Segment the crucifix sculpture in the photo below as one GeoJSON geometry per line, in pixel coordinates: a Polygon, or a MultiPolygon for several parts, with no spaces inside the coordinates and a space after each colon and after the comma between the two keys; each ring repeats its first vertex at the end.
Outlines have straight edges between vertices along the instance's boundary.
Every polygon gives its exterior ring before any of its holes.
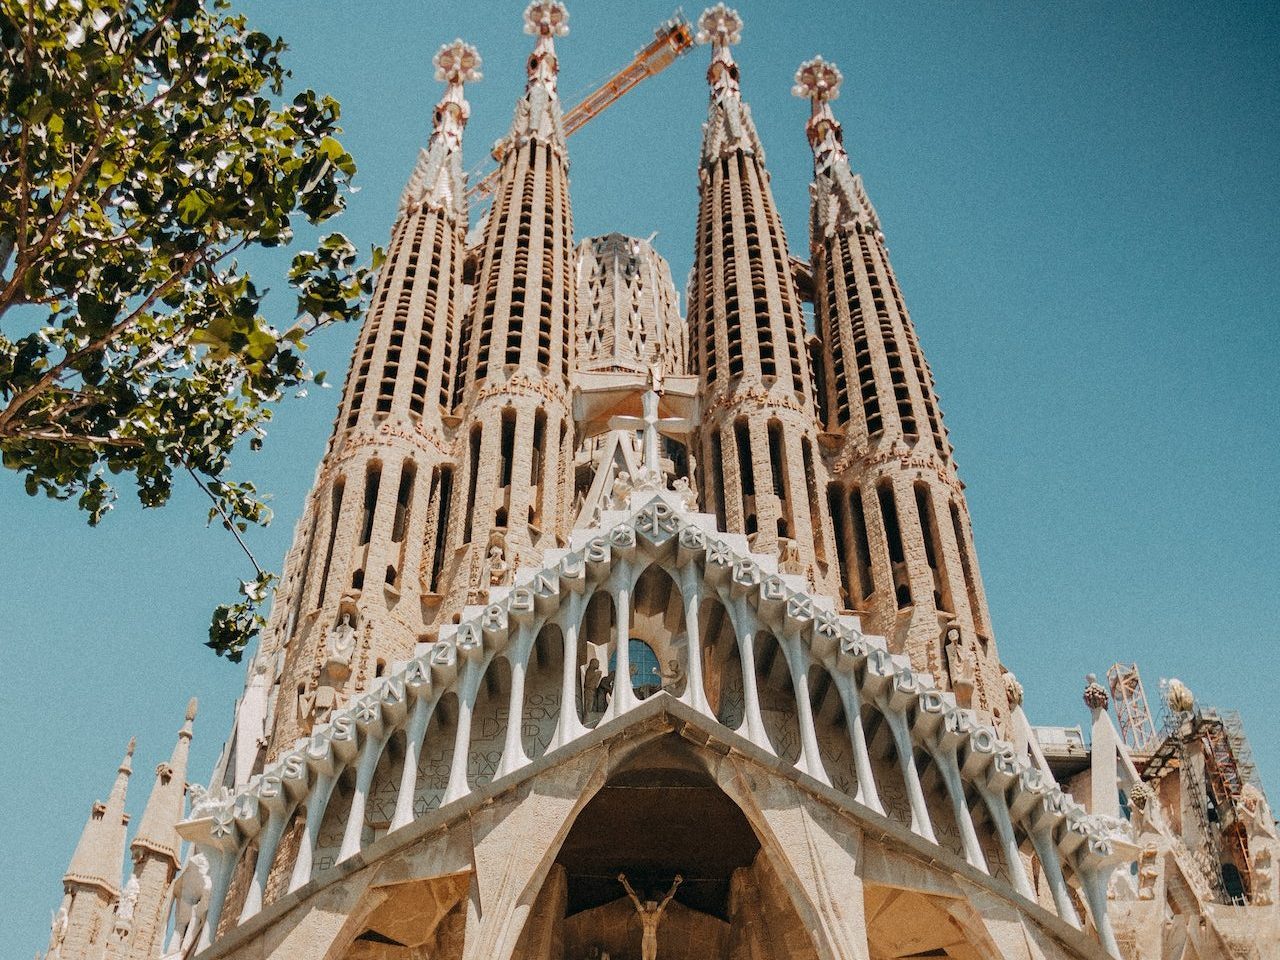
{"type": "Polygon", "coordinates": [[[641,901],[622,872],[617,877],[634,905],[642,925],[642,939],[641,954],[642,960],[657,960],[657,928],[663,913],[675,895],[677,889],[683,880],[682,875],[677,874],[668,893],[660,903],[653,900],[641,901]]]}

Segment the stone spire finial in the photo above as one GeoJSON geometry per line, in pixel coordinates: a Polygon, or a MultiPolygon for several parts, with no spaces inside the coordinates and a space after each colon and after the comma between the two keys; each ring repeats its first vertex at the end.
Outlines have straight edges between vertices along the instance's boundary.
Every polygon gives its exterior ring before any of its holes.
{"type": "Polygon", "coordinates": [[[470,115],[470,106],[464,95],[464,84],[482,79],[480,68],[482,61],[475,47],[458,38],[450,43],[443,44],[433,57],[436,79],[447,84],[446,91],[434,108],[432,133],[427,148],[422,151],[402,197],[401,208],[406,211],[422,205],[443,209],[447,207],[460,216],[465,213],[464,196],[465,191],[461,161],[461,153],[463,132],[470,115]]]}
{"type": "Polygon", "coordinates": [[[706,78],[711,89],[709,118],[704,126],[703,163],[709,164],[738,151],[750,156],[758,156],[763,164],[763,151],[748,108],[741,98],[738,67],[729,48],[741,40],[742,20],[737,11],[721,3],[704,11],[698,21],[697,43],[711,44],[713,51],[706,78]]]}
{"type": "MultiPolygon", "coordinates": [[[[192,697],[189,701],[184,719],[187,725],[191,724],[197,716],[198,702],[197,698],[192,697]]],[[[190,732],[184,725],[184,729],[189,734],[190,732]]]]}
{"type": "Polygon", "coordinates": [[[556,81],[558,73],[558,60],[554,47],[554,38],[567,35],[569,14],[564,4],[558,0],[533,0],[524,11],[524,33],[538,37],[534,51],[527,64],[528,78],[528,89],[536,84],[544,86],[552,96],[556,96],[556,81]]]}
{"type": "Polygon", "coordinates": [[[1091,673],[1086,675],[1087,684],[1083,693],[1084,704],[1092,710],[1098,709],[1105,710],[1109,704],[1109,695],[1107,690],[1099,683],[1096,675],[1091,673]]]}
{"type": "Polygon", "coordinates": [[[806,125],[806,132],[814,154],[815,175],[827,172],[837,163],[848,165],[848,156],[844,148],[842,130],[829,105],[839,94],[842,76],[835,64],[816,56],[801,64],[795,73],[795,83],[792,89],[793,96],[811,100],[811,116],[806,125]]]}
{"type": "Polygon", "coordinates": [[[1177,678],[1169,680],[1166,689],[1166,699],[1170,709],[1177,713],[1187,713],[1192,711],[1196,705],[1194,695],[1189,687],[1177,678]]]}
{"type": "Polygon", "coordinates": [[[818,55],[800,64],[796,71],[792,91],[794,96],[811,100],[811,115],[806,124],[806,134],[813,152],[815,181],[813,190],[815,224],[820,231],[830,231],[840,224],[857,224],[861,230],[879,231],[878,218],[864,192],[860,177],[852,173],[849,157],[843,144],[843,131],[830,106],[830,102],[838,98],[843,78],[836,64],[818,55]]]}
{"type": "Polygon", "coordinates": [[[738,68],[730,50],[731,45],[739,43],[741,39],[742,20],[738,12],[722,2],[705,10],[698,19],[697,43],[713,45],[713,53],[707,76],[712,89],[713,101],[721,102],[727,97],[740,95],[738,68]]]}

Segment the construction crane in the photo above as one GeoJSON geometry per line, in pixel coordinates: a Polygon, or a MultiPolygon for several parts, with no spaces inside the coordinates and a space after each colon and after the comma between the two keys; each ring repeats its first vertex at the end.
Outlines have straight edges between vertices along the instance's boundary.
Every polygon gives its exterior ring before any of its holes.
{"type": "Polygon", "coordinates": [[[1148,753],[1157,741],[1157,733],[1136,663],[1114,663],[1107,673],[1113,703],[1115,707],[1121,737],[1133,752],[1148,753]]]}
{"type": "MultiPolygon", "coordinates": [[[[661,72],[695,45],[693,28],[680,10],[656,30],[654,40],[636,54],[630,62],[568,111],[563,118],[563,127],[566,137],[573,134],[645,79],[661,72]]],[[[501,171],[500,167],[493,170],[468,189],[467,194],[469,200],[483,199],[492,195],[501,171]]],[[[495,154],[495,159],[501,161],[501,156],[495,154]]]]}

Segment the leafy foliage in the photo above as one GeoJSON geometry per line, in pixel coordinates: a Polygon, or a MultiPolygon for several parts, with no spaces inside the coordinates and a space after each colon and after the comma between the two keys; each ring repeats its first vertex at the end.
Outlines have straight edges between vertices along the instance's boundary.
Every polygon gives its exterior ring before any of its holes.
{"type": "MultiPolygon", "coordinates": [[[[320,327],[361,314],[381,253],[362,266],[350,241],[336,233],[294,257],[288,279],[297,296],[297,322],[281,331],[260,314],[264,293],[236,260],[242,250],[290,243],[296,216],[318,225],[340,212],[356,165],[338,139],[339,104],[308,90],[285,102],[284,42],[254,31],[221,0],[0,0],[0,463],[24,475],[27,492],[76,501],[95,525],[115,502],[114,477],[129,476],[144,507],[166,504],[177,473],[193,477],[212,499],[211,517],[236,535],[271,516],[253,485],[229,477],[232,450],[242,438],[258,449],[273,403],[316,378],[303,361],[306,339],[320,327]]],[[[218,610],[208,645],[235,659],[262,622],[256,611],[271,582],[254,562],[257,578],[243,586],[241,602],[218,610]]]]}

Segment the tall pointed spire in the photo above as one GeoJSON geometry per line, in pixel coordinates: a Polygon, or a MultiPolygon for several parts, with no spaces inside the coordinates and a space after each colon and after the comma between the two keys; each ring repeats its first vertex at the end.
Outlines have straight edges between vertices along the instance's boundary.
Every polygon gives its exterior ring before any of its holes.
{"type": "Polygon", "coordinates": [[[132,758],[136,744],[136,737],[129,742],[107,801],[95,803],[64,877],[64,883],[75,883],[97,886],[114,893],[119,891],[127,828],[129,817],[124,811],[128,782],[132,772],[132,758]]]}
{"type": "Polygon", "coordinates": [[[524,10],[525,31],[538,39],[527,62],[528,81],[515,109],[510,131],[493,149],[500,166],[480,245],[475,252],[475,286],[467,326],[463,332],[454,404],[462,419],[455,435],[458,471],[444,556],[453,561],[452,592],[436,616],[443,623],[467,602],[477,602],[490,585],[504,582],[508,572],[537,559],[543,549],[562,545],[567,537],[572,479],[557,467],[572,457],[569,376],[573,361],[576,300],[572,211],[569,193],[568,162],[557,83],[559,63],[553,39],[567,34],[568,12],[559,0],[536,0],[524,10]]]}
{"type": "Polygon", "coordinates": [[[183,815],[186,768],[198,702],[193,697],[188,705],[183,726],[180,730],[170,760],[157,766],[155,782],[131,846],[136,860],[143,848],[169,858],[176,864],[178,860],[180,840],[174,828],[183,815]]]}
{"type": "Polygon", "coordinates": [[[931,673],[942,688],[952,690],[963,707],[971,706],[1005,730],[1012,714],[991,632],[963,489],[955,468],[929,369],[891,266],[879,220],[850,164],[841,129],[829,105],[839,94],[842,76],[835,65],[817,56],[798,68],[792,93],[812,103],[806,133],[814,154],[810,241],[815,309],[824,374],[819,406],[832,447],[832,476],[825,498],[835,534],[840,598],[844,607],[858,612],[871,630],[889,637],[894,648],[909,653],[915,669],[931,673]]]}
{"type": "Polygon", "coordinates": [[[149,960],[157,955],[167,920],[165,909],[169,888],[178,870],[181,841],[175,828],[184,815],[187,765],[198,701],[191,698],[169,761],[158,765],[154,784],[131,847],[133,865],[131,879],[118,908],[113,940],[109,942],[106,960],[127,956],[131,960],[149,960]]]}
{"type": "Polygon", "coordinates": [[[446,91],[436,106],[433,115],[433,131],[427,147],[420,152],[417,164],[402,196],[401,207],[402,211],[418,206],[432,206],[438,209],[449,209],[455,216],[466,217],[465,178],[462,165],[462,139],[464,129],[470,116],[470,106],[464,95],[464,84],[482,79],[480,69],[481,59],[475,47],[457,38],[451,43],[442,45],[433,58],[436,79],[447,84],[446,91]]]}
{"type": "Polygon", "coordinates": [[[481,59],[475,48],[458,39],[439,48],[433,59],[437,79],[447,85],[433,112],[433,130],[409,177],[367,318],[357,341],[333,435],[295,539],[262,645],[249,676],[240,720],[245,723],[230,770],[247,771],[309,732],[355,695],[367,689],[393,660],[407,659],[430,624],[441,567],[448,559],[438,547],[447,518],[453,467],[450,454],[455,369],[467,292],[463,277],[468,221],[461,153],[463,134],[470,112],[463,86],[480,78],[481,59]]]}
{"type": "Polygon", "coordinates": [[[721,529],[749,536],[755,551],[777,554],[785,572],[806,576],[813,585],[829,583],[827,530],[818,496],[822,468],[817,449],[817,423],[804,320],[785,233],[772,193],[762,148],[739,85],[739,71],[730,49],[741,37],[742,19],[721,2],[700,16],[698,41],[712,45],[709,115],[705,125],[699,173],[699,213],[689,303],[690,355],[704,385],[701,464],[703,502],[716,512],[721,529]]]}

